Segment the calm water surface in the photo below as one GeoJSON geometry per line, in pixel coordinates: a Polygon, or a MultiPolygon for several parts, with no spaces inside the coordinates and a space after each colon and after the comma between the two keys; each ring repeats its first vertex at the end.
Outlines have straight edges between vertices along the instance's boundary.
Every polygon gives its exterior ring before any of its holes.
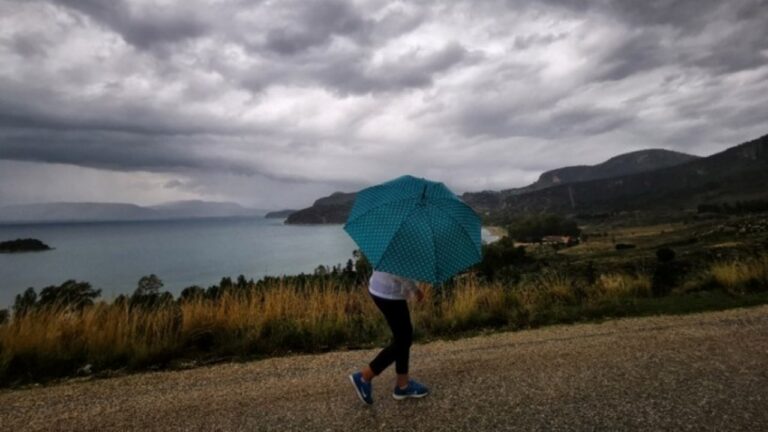
{"type": "MultiPolygon", "coordinates": [[[[165,283],[164,288],[177,295],[183,288],[193,285],[205,287],[218,283],[223,276],[235,278],[241,274],[256,280],[266,275],[310,273],[319,265],[334,265],[348,261],[356,246],[340,225],[316,225],[306,226],[284,225],[282,219],[246,218],[208,219],[134,222],[70,223],[15,225],[0,225],[0,241],[29,237],[39,239],[56,249],[50,251],[14,254],[0,254],[0,308],[11,306],[15,295],[30,287],[41,288],[71,279],[90,282],[93,287],[102,289],[102,297],[110,299],[122,293],[131,293],[142,276],[154,273],[165,283]]],[[[492,237],[483,229],[484,240],[492,237]]]]}

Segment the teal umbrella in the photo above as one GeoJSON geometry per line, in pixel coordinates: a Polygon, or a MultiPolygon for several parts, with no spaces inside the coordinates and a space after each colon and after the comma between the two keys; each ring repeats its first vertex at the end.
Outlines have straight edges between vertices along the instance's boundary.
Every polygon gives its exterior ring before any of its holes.
{"type": "Polygon", "coordinates": [[[384,183],[364,189],[357,193],[354,204],[344,228],[372,264],[374,269],[425,282],[441,284],[455,274],[481,260],[481,222],[477,214],[442,183],[406,175],[384,183]]]}

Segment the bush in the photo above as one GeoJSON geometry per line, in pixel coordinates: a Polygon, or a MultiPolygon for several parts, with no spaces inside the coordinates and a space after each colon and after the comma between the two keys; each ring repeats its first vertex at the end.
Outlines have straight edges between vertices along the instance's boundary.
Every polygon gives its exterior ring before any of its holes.
{"type": "Polygon", "coordinates": [[[513,239],[507,236],[493,243],[483,245],[482,254],[482,261],[475,266],[475,270],[488,280],[495,280],[498,276],[505,275],[504,280],[510,282],[519,278],[519,272],[515,272],[514,269],[526,264],[530,264],[533,260],[527,256],[525,248],[521,246],[515,246],[513,239]]]}
{"type": "Polygon", "coordinates": [[[664,247],[665,248],[660,248],[656,251],[656,255],[658,262],[662,263],[663,262],[671,262],[675,257],[675,253],[672,249],[664,247]]]}
{"type": "Polygon", "coordinates": [[[563,218],[562,216],[551,214],[533,215],[519,218],[512,221],[507,228],[508,232],[508,236],[515,240],[527,242],[540,242],[544,236],[552,235],[573,236],[578,236],[580,231],[575,221],[563,218]]]}
{"type": "Polygon", "coordinates": [[[661,248],[656,252],[657,260],[656,267],[653,275],[652,284],[652,292],[654,296],[659,297],[669,294],[678,284],[688,270],[685,263],[679,262],[674,260],[675,256],[675,252],[671,249],[667,248],[661,248]]]}

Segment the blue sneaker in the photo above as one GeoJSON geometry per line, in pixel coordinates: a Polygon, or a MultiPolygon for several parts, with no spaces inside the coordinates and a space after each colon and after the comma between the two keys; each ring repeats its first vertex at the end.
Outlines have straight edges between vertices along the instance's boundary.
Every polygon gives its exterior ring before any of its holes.
{"type": "Polygon", "coordinates": [[[355,388],[357,394],[360,399],[365,403],[369,405],[373,404],[372,390],[372,386],[370,382],[364,382],[362,378],[362,373],[358,372],[353,374],[349,375],[349,378],[355,388]]]}
{"type": "Polygon", "coordinates": [[[395,386],[393,393],[393,398],[397,400],[402,400],[408,398],[420,398],[429,395],[429,391],[428,388],[414,380],[409,380],[407,387],[404,389],[400,389],[399,386],[395,386]]]}

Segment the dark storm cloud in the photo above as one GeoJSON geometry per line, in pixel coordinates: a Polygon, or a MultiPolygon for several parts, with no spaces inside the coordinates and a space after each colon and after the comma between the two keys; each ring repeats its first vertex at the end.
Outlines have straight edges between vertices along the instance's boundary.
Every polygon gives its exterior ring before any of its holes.
{"type": "Polygon", "coordinates": [[[84,14],[121,35],[125,41],[139,48],[149,48],[158,44],[171,43],[201,36],[207,31],[208,27],[202,17],[197,16],[184,7],[171,8],[153,5],[149,7],[133,8],[127,0],[57,0],[57,3],[68,7],[84,14]]]}
{"type": "Polygon", "coordinates": [[[320,86],[341,95],[359,95],[382,92],[402,92],[411,89],[429,87],[438,75],[462,64],[468,64],[480,60],[481,54],[469,52],[464,46],[454,42],[428,52],[411,50],[385,62],[375,64],[368,54],[354,53],[329,54],[322,58],[312,57],[299,60],[295,58],[291,63],[274,65],[245,73],[240,79],[239,84],[244,88],[254,92],[261,92],[271,86],[278,85],[320,86]]]}
{"type": "Polygon", "coordinates": [[[544,45],[548,45],[556,41],[564,39],[568,35],[565,33],[548,33],[546,34],[542,34],[520,35],[515,37],[514,42],[514,47],[518,49],[527,49],[538,46],[544,45]]]}
{"type": "Polygon", "coordinates": [[[470,136],[511,137],[533,137],[549,139],[559,138],[568,138],[599,135],[625,126],[633,119],[632,115],[616,110],[610,110],[584,106],[553,110],[549,112],[540,112],[534,115],[528,115],[522,110],[516,110],[512,107],[508,110],[503,110],[496,107],[487,107],[485,111],[481,110],[468,111],[462,114],[459,126],[464,133],[470,136]]]}
{"type": "Polygon", "coordinates": [[[9,45],[12,49],[14,53],[22,57],[33,58],[44,56],[50,43],[49,39],[43,34],[34,33],[30,34],[19,34],[12,37],[9,45]]]}
{"type": "MultiPolygon", "coordinates": [[[[610,15],[625,21],[635,27],[639,26],[670,25],[685,30],[698,30],[710,19],[711,15],[727,3],[717,0],[656,0],[652,1],[608,0],[543,0],[542,3],[557,7],[566,9],[576,14],[594,13],[610,15]]],[[[740,10],[754,8],[764,0],[752,0],[736,5],[740,10]]],[[[527,5],[531,3],[524,1],[513,1],[512,3],[527,5]]]]}
{"type": "MultiPolygon", "coordinates": [[[[539,3],[565,11],[576,17],[603,16],[623,23],[627,32],[621,40],[605,40],[606,46],[612,46],[611,50],[598,58],[605,64],[597,65],[595,79],[616,80],[667,64],[708,68],[713,69],[715,73],[726,73],[758,67],[766,63],[764,52],[768,47],[768,0],[738,0],[725,2],[716,0],[667,0],[645,1],[575,0],[545,0],[539,3]]],[[[540,42],[547,43],[552,41],[554,34],[541,37],[517,37],[514,44],[519,48],[525,48],[531,43],[540,42]]],[[[533,3],[523,0],[502,1],[506,8],[531,8],[533,3]]]]}
{"type": "Polygon", "coordinates": [[[282,55],[292,55],[314,47],[327,45],[332,37],[347,37],[358,42],[365,41],[369,36],[372,25],[371,21],[366,19],[350,4],[340,1],[335,1],[311,2],[294,2],[287,21],[278,27],[267,31],[265,47],[269,50],[282,55]]]}
{"type": "MultiPolygon", "coordinates": [[[[152,106],[130,101],[113,101],[91,106],[84,110],[73,110],[68,107],[66,101],[44,93],[36,94],[49,96],[45,103],[27,103],[36,101],[22,100],[0,96],[0,128],[20,128],[28,130],[91,131],[106,131],[145,134],[150,136],[161,135],[185,135],[208,134],[227,135],[259,132],[256,127],[212,121],[206,116],[173,112],[169,112],[168,107],[152,106]]],[[[26,93],[25,98],[29,97],[31,93],[26,93]]]]}
{"type": "Polygon", "coordinates": [[[596,64],[594,79],[599,80],[622,80],[632,75],[644,72],[658,67],[670,61],[674,61],[675,53],[670,53],[662,48],[665,38],[664,32],[656,30],[642,29],[624,40],[605,53],[596,64]]]}
{"type": "Polygon", "coordinates": [[[377,17],[367,17],[352,3],[340,1],[315,2],[293,1],[281,3],[271,11],[274,20],[265,23],[264,34],[261,38],[252,35],[235,37],[250,54],[268,61],[243,73],[238,82],[248,91],[260,92],[272,85],[321,86],[343,95],[399,91],[430,86],[434,76],[471,57],[470,53],[457,42],[446,42],[433,49],[413,49],[383,63],[374,61],[374,52],[392,40],[415,29],[425,21],[428,14],[423,10],[406,10],[394,8],[377,17]]]}
{"type": "MultiPolygon", "coordinates": [[[[609,23],[622,23],[621,32],[596,44],[579,59],[587,65],[581,78],[564,77],[574,81],[566,91],[545,97],[536,96],[522,101],[487,101],[475,98],[462,100],[454,126],[467,136],[485,135],[494,137],[517,136],[552,138],[560,135],[564,136],[601,134],[627,125],[635,115],[638,105],[630,103],[631,97],[621,106],[608,109],[583,106],[576,112],[565,115],[552,110],[560,101],[567,100],[586,86],[595,86],[602,82],[620,82],[664,69],[683,77],[676,87],[668,86],[670,90],[682,87],[690,76],[707,77],[709,89],[697,103],[688,98],[673,103],[681,105],[680,112],[692,112],[684,105],[693,105],[702,117],[715,116],[718,108],[711,103],[712,93],[720,91],[718,76],[765,67],[768,62],[768,2],[761,0],[741,0],[730,2],[687,0],[683,1],[621,2],[547,0],[546,5],[562,10],[579,19],[592,16],[602,17],[609,23]]],[[[531,43],[549,44],[560,39],[550,36],[531,35],[515,37],[515,48],[526,49],[531,43]]],[[[741,127],[755,127],[766,117],[753,114],[734,119],[732,124],[741,127]]],[[[680,139],[681,134],[675,131],[676,144],[682,147],[697,140],[692,133],[690,139],[680,139]]],[[[575,38],[589,38],[596,29],[590,27],[575,38]]],[[[527,2],[506,2],[507,8],[532,5],[527,2]]],[[[655,89],[650,82],[647,86],[649,94],[655,89]]],[[[743,99],[743,105],[755,104],[743,99]]],[[[758,96],[753,95],[746,98],[751,100],[758,96]]]]}
{"type": "MultiPolygon", "coordinates": [[[[181,173],[205,175],[213,173],[249,177],[257,176],[287,183],[312,181],[311,176],[298,172],[279,172],[267,161],[258,161],[259,150],[251,151],[255,159],[223,157],[210,152],[211,148],[224,148],[228,146],[219,141],[212,147],[210,137],[152,136],[104,131],[40,131],[28,129],[15,129],[0,132],[0,159],[21,161],[66,164],[122,172],[143,171],[161,173],[181,173]]],[[[342,180],[336,183],[341,185],[360,184],[356,181],[342,180]]],[[[291,151],[298,149],[294,144],[291,151]]]]}
{"type": "Polygon", "coordinates": [[[410,52],[383,64],[372,66],[361,61],[331,64],[322,66],[316,71],[315,78],[331,88],[341,93],[351,93],[362,94],[383,91],[401,91],[405,89],[427,87],[431,85],[435,76],[465,61],[473,61],[477,58],[460,45],[452,43],[434,52],[423,54],[416,52],[410,52]]]}
{"type": "Polygon", "coordinates": [[[87,133],[58,131],[44,132],[19,130],[1,135],[0,159],[5,159],[41,162],[63,163],[110,170],[129,171],[139,170],[156,171],[183,169],[192,169],[219,170],[239,173],[247,175],[255,172],[253,167],[233,161],[220,159],[214,156],[202,157],[191,152],[189,142],[182,140],[164,140],[131,134],[121,134],[92,131],[87,133]]]}
{"type": "Polygon", "coordinates": [[[343,1],[214,1],[77,0],[0,2],[0,159],[61,164],[121,172],[146,171],[166,177],[157,182],[167,193],[235,194],[258,179],[314,191],[352,188],[406,172],[455,181],[460,188],[498,188],[524,185],[541,171],[572,163],[593,163],[626,151],[661,146],[702,155],[766,133],[768,96],[768,0],[658,0],[653,2],[596,0],[490,0],[445,2],[343,1]],[[579,161],[569,157],[574,148],[580,148],[579,161]],[[306,186],[315,179],[323,187],[306,186]]]}
{"type": "Polygon", "coordinates": [[[630,74],[667,63],[712,68],[717,73],[726,73],[757,67],[765,64],[765,56],[760,53],[768,48],[768,0],[740,0],[725,2],[714,0],[611,1],[605,2],[591,1],[577,2],[552,0],[548,2],[577,12],[587,10],[617,18],[627,23],[630,36],[612,52],[615,70],[608,73],[609,79],[620,79],[630,74]]]}

